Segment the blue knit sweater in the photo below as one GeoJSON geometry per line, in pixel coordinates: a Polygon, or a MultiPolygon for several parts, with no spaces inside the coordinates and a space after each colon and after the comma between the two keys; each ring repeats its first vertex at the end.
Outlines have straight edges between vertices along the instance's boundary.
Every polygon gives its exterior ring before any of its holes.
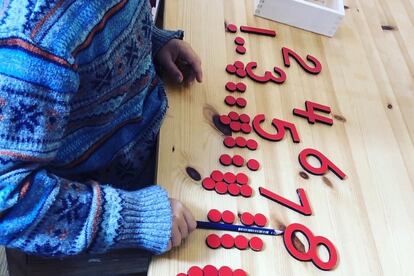
{"type": "Polygon", "coordinates": [[[0,5],[0,244],[34,254],[48,256],[74,255],[84,251],[103,252],[117,248],[143,248],[156,253],[165,252],[170,237],[172,217],[168,194],[158,186],[143,187],[140,175],[154,142],[167,107],[167,100],[163,86],[154,69],[153,56],[169,39],[182,37],[182,32],[161,31],[153,26],[148,0],[1,0],[0,5]]]}

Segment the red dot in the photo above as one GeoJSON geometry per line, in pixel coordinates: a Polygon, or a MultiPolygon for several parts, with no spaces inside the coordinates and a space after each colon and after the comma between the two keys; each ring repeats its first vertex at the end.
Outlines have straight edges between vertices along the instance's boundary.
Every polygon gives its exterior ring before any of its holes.
{"type": "Polygon", "coordinates": [[[249,123],[250,121],[250,116],[246,114],[243,114],[239,115],[239,120],[243,123],[249,123]]]}
{"type": "Polygon", "coordinates": [[[227,82],[225,87],[226,89],[227,90],[231,92],[233,92],[237,89],[238,89],[236,84],[233,82],[227,82]]]}
{"type": "Polygon", "coordinates": [[[225,115],[221,115],[220,118],[220,122],[225,125],[229,125],[231,122],[231,118],[229,116],[225,115]]]}
{"type": "Polygon", "coordinates": [[[236,176],[236,182],[241,185],[245,185],[248,184],[248,176],[246,174],[242,173],[238,173],[236,176]]]}
{"type": "Polygon", "coordinates": [[[231,74],[233,74],[237,72],[237,69],[234,65],[230,64],[226,66],[226,71],[231,74]]]}
{"type": "Polygon", "coordinates": [[[207,217],[209,221],[217,223],[221,221],[222,217],[222,215],[220,211],[216,209],[212,209],[208,212],[207,217]]]}
{"type": "Polygon", "coordinates": [[[243,69],[237,69],[236,74],[238,76],[241,78],[247,77],[246,76],[246,71],[243,69]]]}
{"type": "Polygon", "coordinates": [[[224,181],[228,183],[229,184],[234,183],[236,181],[236,177],[233,173],[229,172],[228,172],[226,173],[225,173],[223,177],[224,181]]]}
{"type": "Polygon", "coordinates": [[[253,171],[257,171],[260,167],[260,165],[258,161],[254,159],[250,159],[247,163],[247,167],[251,170],[253,171]]]}
{"type": "Polygon", "coordinates": [[[235,237],[235,247],[241,250],[243,250],[247,249],[248,245],[248,240],[245,236],[241,235],[239,235],[235,237]]]}
{"type": "Polygon", "coordinates": [[[246,139],[243,137],[239,137],[235,138],[235,143],[238,147],[243,148],[246,146],[246,139]]]}
{"type": "Polygon", "coordinates": [[[234,97],[229,95],[230,96],[226,96],[224,101],[225,101],[226,104],[230,106],[234,106],[235,105],[237,101],[234,97]]]}
{"type": "Polygon", "coordinates": [[[244,63],[240,61],[236,61],[235,60],[234,65],[236,68],[237,69],[244,69],[244,63]]]}
{"type": "Polygon", "coordinates": [[[227,30],[232,33],[236,33],[237,31],[237,26],[233,24],[227,24],[227,30]]]}
{"type": "Polygon", "coordinates": [[[207,236],[206,241],[207,246],[213,249],[216,249],[220,247],[221,245],[221,240],[219,236],[215,234],[211,234],[207,236]]]}
{"type": "Polygon", "coordinates": [[[238,98],[236,99],[236,103],[239,107],[243,108],[246,107],[247,103],[246,99],[242,98],[238,98]]]}
{"type": "Polygon", "coordinates": [[[212,265],[207,265],[203,268],[204,276],[218,276],[218,271],[216,267],[212,265]]]}
{"type": "Polygon", "coordinates": [[[241,130],[241,126],[240,122],[234,121],[233,120],[230,124],[230,129],[234,132],[239,132],[241,130]]]}
{"type": "Polygon", "coordinates": [[[232,137],[231,136],[227,136],[223,141],[224,145],[229,148],[233,148],[236,144],[236,140],[232,137]]]}
{"type": "Polygon", "coordinates": [[[246,48],[243,46],[240,45],[236,47],[236,52],[243,55],[246,53],[246,48]]]}
{"type": "Polygon", "coordinates": [[[241,37],[236,37],[234,41],[237,45],[244,45],[245,44],[245,40],[241,37]]]}
{"type": "Polygon", "coordinates": [[[240,188],[237,184],[233,183],[229,184],[228,188],[228,192],[233,196],[238,196],[240,193],[240,188]]]}
{"type": "Polygon", "coordinates": [[[253,192],[251,187],[248,185],[245,185],[241,186],[241,191],[240,191],[242,196],[245,197],[251,197],[253,192]]]}
{"type": "Polygon", "coordinates": [[[250,226],[254,224],[254,217],[251,213],[247,212],[245,212],[241,214],[240,219],[241,223],[247,226],[250,226]]]}
{"type": "Polygon", "coordinates": [[[261,238],[257,237],[254,237],[250,239],[249,244],[250,248],[255,251],[261,251],[263,248],[263,242],[261,238]]]}
{"type": "Polygon", "coordinates": [[[248,149],[252,150],[256,150],[258,148],[258,144],[255,140],[251,139],[249,139],[248,141],[247,139],[247,144],[246,144],[248,149]]]}
{"type": "Polygon", "coordinates": [[[216,182],[215,191],[219,194],[226,194],[228,190],[228,185],[226,183],[222,182],[218,182],[217,184],[216,182]]]}
{"type": "Polygon", "coordinates": [[[203,271],[200,267],[196,266],[192,266],[192,268],[191,266],[187,272],[187,275],[190,276],[203,276],[203,271]]]}
{"type": "Polygon", "coordinates": [[[203,188],[207,190],[213,190],[215,187],[216,182],[212,179],[208,177],[207,177],[203,179],[202,184],[203,188]]]}
{"type": "Polygon", "coordinates": [[[257,226],[262,227],[266,226],[267,222],[267,219],[263,214],[259,213],[254,216],[254,221],[257,226]]]}
{"type": "Polygon", "coordinates": [[[210,174],[212,175],[210,175],[213,180],[217,182],[223,181],[223,175],[224,177],[223,173],[217,170],[215,170],[210,174]]]}
{"type": "Polygon", "coordinates": [[[225,234],[220,238],[222,247],[227,248],[225,249],[229,249],[233,247],[234,245],[234,239],[231,235],[227,234],[225,234]]]}
{"type": "Polygon", "coordinates": [[[188,275],[184,273],[180,273],[175,276],[186,276],[188,275]]]}
{"type": "MultiPolygon", "coordinates": [[[[235,219],[235,217],[234,213],[228,210],[225,210],[222,214],[222,218],[223,222],[227,223],[228,224],[233,224],[235,219]]],[[[230,190],[230,187],[229,188],[230,190]]]]}
{"type": "Polygon", "coordinates": [[[228,166],[232,164],[232,159],[230,155],[226,154],[222,154],[219,159],[220,163],[225,166],[228,166]]]}
{"type": "Polygon", "coordinates": [[[247,274],[244,270],[240,269],[236,269],[233,273],[233,276],[247,276],[247,274]]]}
{"type": "Polygon", "coordinates": [[[228,117],[233,121],[238,121],[239,119],[239,114],[237,112],[233,111],[232,111],[228,113],[228,117]]]}
{"type": "Polygon", "coordinates": [[[244,164],[244,158],[242,156],[238,155],[234,155],[232,159],[233,166],[234,165],[238,167],[242,167],[244,164]]]}
{"type": "Polygon", "coordinates": [[[246,123],[242,123],[244,124],[241,124],[241,129],[243,133],[248,134],[250,133],[252,129],[250,125],[246,123]]]}
{"type": "Polygon", "coordinates": [[[244,83],[240,82],[238,84],[237,82],[236,89],[240,92],[245,92],[247,88],[247,87],[244,83]]]}
{"type": "Polygon", "coordinates": [[[219,270],[219,276],[233,276],[233,272],[231,268],[227,266],[222,266],[219,270]]]}

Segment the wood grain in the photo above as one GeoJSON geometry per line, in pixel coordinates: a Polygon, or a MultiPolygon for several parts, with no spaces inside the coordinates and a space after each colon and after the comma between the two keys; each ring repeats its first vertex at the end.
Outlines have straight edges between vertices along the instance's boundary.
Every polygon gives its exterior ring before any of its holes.
{"type": "MultiPolygon", "coordinates": [[[[165,29],[185,29],[185,38],[202,57],[205,81],[190,88],[168,87],[170,108],[160,134],[158,172],[158,182],[170,192],[171,196],[179,198],[192,209],[197,219],[205,220],[208,209],[217,208],[221,210],[261,212],[270,217],[270,226],[278,229],[295,222],[303,223],[316,234],[329,238],[337,248],[340,260],[332,275],[410,275],[411,249],[414,244],[414,221],[412,217],[414,189],[414,107],[414,2],[410,0],[348,0],[345,19],[334,38],[328,38],[253,16],[252,0],[228,0],[167,0],[165,4],[165,29]],[[284,85],[258,84],[246,79],[248,88],[244,95],[248,102],[245,112],[251,115],[264,113],[268,119],[274,117],[295,123],[301,137],[301,144],[295,144],[289,139],[274,143],[262,140],[254,134],[248,135],[261,141],[256,153],[238,149],[227,149],[222,144],[223,135],[211,122],[211,115],[231,111],[223,102],[226,92],[223,85],[229,80],[236,81],[237,77],[228,75],[224,70],[226,65],[237,60],[259,62],[258,70],[269,70],[276,65],[283,68],[280,47],[289,47],[303,56],[310,54],[322,61],[323,71],[318,77],[307,74],[294,63],[286,71],[288,78],[284,85]],[[256,193],[252,199],[231,198],[203,190],[199,181],[195,181],[186,174],[186,167],[193,167],[204,177],[216,168],[226,170],[217,162],[221,153],[237,154],[260,160],[263,166],[259,172],[249,173],[256,193]],[[349,176],[344,182],[330,172],[323,177],[305,174],[297,161],[298,153],[306,147],[316,148],[332,160],[349,176]],[[305,188],[313,211],[313,216],[305,217],[259,196],[257,190],[261,185],[292,200],[297,200],[296,188],[305,188]],[[247,52],[243,57],[234,52],[234,34],[224,33],[224,22],[276,29],[278,36],[273,38],[242,34],[246,41],[247,52]],[[293,107],[303,108],[306,99],[330,106],[333,111],[334,125],[310,124],[292,114],[293,107]]],[[[191,265],[229,265],[234,268],[243,268],[251,275],[319,275],[323,273],[310,263],[298,262],[287,253],[281,238],[264,237],[265,251],[257,253],[226,249],[212,250],[205,245],[205,237],[212,231],[196,230],[181,247],[154,259],[150,267],[149,275],[175,275],[179,272],[186,272],[191,265]]],[[[306,250],[307,244],[299,237],[301,242],[306,250]]],[[[326,251],[320,254],[326,259],[326,251]]]]}

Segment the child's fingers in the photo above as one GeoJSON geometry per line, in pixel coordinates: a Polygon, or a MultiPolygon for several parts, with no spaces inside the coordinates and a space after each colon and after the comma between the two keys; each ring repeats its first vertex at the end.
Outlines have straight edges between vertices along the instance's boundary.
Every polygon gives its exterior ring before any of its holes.
{"type": "Polygon", "coordinates": [[[174,222],[173,225],[172,232],[171,243],[172,241],[172,246],[175,247],[179,246],[181,243],[182,238],[181,237],[181,233],[179,229],[178,223],[174,222]]]}
{"type": "Polygon", "coordinates": [[[167,75],[169,75],[175,82],[180,83],[184,80],[184,76],[175,63],[171,58],[172,57],[165,57],[165,59],[163,63],[164,71],[166,71],[167,75]]]}
{"type": "Polygon", "coordinates": [[[192,213],[187,209],[186,209],[184,213],[184,216],[190,233],[195,230],[197,225],[196,222],[196,221],[192,213]]]}
{"type": "Polygon", "coordinates": [[[181,52],[183,58],[191,67],[194,72],[195,72],[196,78],[198,82],[202,82],[203,74],[201,65],[201,61],[197,54],[196,54],[190,46],[186,46],[188,47],[183,47],[182,52],[182,54],[181,52]]]}
{"type": "Polygon", "coordinates": [[[189,232],[186,221],[184,217],[184,215],[178,219],[178,225],[181,235],[181,240],[185,239],[188,236],[189,232]]]}

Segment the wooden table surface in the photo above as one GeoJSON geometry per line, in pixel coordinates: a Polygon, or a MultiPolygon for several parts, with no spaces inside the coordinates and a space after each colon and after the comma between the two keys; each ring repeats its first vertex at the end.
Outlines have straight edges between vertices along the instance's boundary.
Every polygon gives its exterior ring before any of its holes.
{"type": "MultiPolygon", "coordinates": [[[[168,87],[170,109],[161,131],[159,147],[158,182],[177,198],[189,206],[198,220],[206,220],[207,211],[213,207],[221,210],[261,212],[270,218],[270,228],[281,228],[295,222],[304,224],[316,235],[324,236],[334,243],[339,255],[339,264],[329,275],[412,275],[412,248],[414,244],[414,122],[414,0],[346,0],[346,15],[335,37],[328,38],[253,16],[252,0],[166,0],[164,28],[185,30],[185,38],[202,57],[205,81],[188,88],[168,87]],[[248,137],[259,140],[259,149],[255,151],[226,149],[223,145],[223,134],[212,124],[212,116],[238,109],[225,106],[223,99],[228,94],[224,88],[225,82],[239,79],[224,72],[226,65],[235,61],[258,61],[260,72],[279,66],[286,71],[288,78],[285,84],[257,84],[247,78],[243,80],[249,87],[244,95],[249,104],[242,112],[253,116],[262,112],[268,118],[264,127],[270,131],[270,118],[277,118],[295,123],[302,142],[294,145],[289,135],[279,142],[265,141],[252,132],[248,137]],[[222,153],[239,154],[247,158],[256,158],[263,165],[259,171],[248,173],[256,195],[248,199],[217,194],[203,189],[198,181],[193,180],[186,174],[186,167],[194,167],[204,178],[214,169],[238,172],[247,170],[222,167],[217,160],[222,153]],[[298,152],[309,147],[321,151],[349,176],[344,182],[330,172],[323,177],[308,174],[309,180],[299,176],[303,170],[298,161],[298,152]],[[297,203],[296,188],[305,188],[314,213],[307,218],[259,195],[258,190],[261,185],[297,203]],[[224,31],[224,22],[275,29],[279,35],[275,38],[243,34],[248,52],[243,57],[235,53],[234,35],[224,31]],[[293,108],[303,108],[306,99],[331,106],[334,123],[332,127],[321,124],[310,125],[306,120],[292,114],[293,108]],[[311,54],[321,61],[324,70],[317,76],[307,74],[294,63],[289,69],[283,66],[280,47],[289,47],[301,55],[311,54]]],[[[323,272],[309,262],[299,262],[288,254],[281,237],[263,237],[265,250],[260,252],[219,249],[211,250],[205,244],[206,235],[217,231],[196,230],[181,247],[163,256],[154,258],[148,275],[176,275],[194,265],[202,266],[209,264],[244,269],[251,275],[318,275],[323,272]]],[[[320,255],[326,260],[326,251],[321,248],[320,255]]],[[[298,236],[307,248],[306,242],[298,236]]]]}

